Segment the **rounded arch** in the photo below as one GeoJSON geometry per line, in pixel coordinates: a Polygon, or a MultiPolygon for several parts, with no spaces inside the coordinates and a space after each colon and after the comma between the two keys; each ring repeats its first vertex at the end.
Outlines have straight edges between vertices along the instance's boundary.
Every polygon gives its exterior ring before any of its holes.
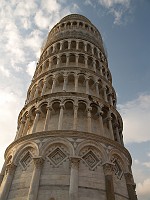
{"type": "Polygon", "coordinates": [[[46,152],[48,149],[49,148],[54,145],[57,144],[63,144],[68,149],[70,156],[74,156],[75,155],[73,146],[72,145],[69,141],[63,138],[57,138],[55,139],[50,139],[47,141],[46,142],[40,149],[40,154],[43,158],[44,156],[45,158],[46,152]]]}
{"type": "Polygon", "coordinates": [[[39,150],[38,145],[34,142],[30,142],[29,141],[25,142],[22,146],[21,144],[18,149],[17,149],[15,153],[12,161],[17,164],[21,155],[22,155],[22,153],[30,148],[32,148],[34,150],[34,154],[35,156],[39,156],[39,150]]]}
{"type": "Polygon", "coordinates": [[[126,158],[125,158],[124,154],[121,153],[120,150],[116,149],[112,149],[109,153],[109,161],[112,162],[114,162],[112,161],[116,158],[121,164],[122,170],[125,172],[129,170],[128,166],[129,164],[129,160],[126,158]]]}
{"type": "Polygon", "coordinates": [[[92,147],[96,149],[97,149],[97,151],[101,154],[102,158],[102,162],[104,163],[108,161],[108,156],[105,150],[101,144],[94,141],[88,140],[81,142],[77,147],[76,151],[76,155],[79,156],[82,149],[86,147],[92,147]]]}

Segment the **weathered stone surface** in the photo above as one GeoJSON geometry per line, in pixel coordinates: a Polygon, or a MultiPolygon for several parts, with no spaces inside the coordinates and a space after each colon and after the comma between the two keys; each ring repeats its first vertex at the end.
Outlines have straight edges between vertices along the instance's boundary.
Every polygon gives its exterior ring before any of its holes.
{"type": "Polygon", "coordinates": [[[116,108],[116,94],[112,84],[112,79],[107,60],[101,36],[96,27],[86,18],[80,15],[75,14],[64,17],[50,32],[46,44],[42,51],[41,56],[38,62],[33,79],[27,93],[27,97],[25,105],[21,111],[18,118],[18,128],[15,140],[7,149],[5,153],[6,161],[1,173],[0,200],[92,200],[136,200],[135,187],[131,170],[131,157],[128,151],[124,147],[122,137],[122,130],[123,128],[122,119],[116,108]]]}

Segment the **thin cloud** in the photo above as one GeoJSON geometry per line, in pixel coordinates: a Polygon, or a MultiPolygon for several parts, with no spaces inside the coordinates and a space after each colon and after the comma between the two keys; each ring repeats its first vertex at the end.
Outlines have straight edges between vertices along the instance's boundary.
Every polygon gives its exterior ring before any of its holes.
{"type": "Polygon", "coordinates": [[[149,190],[150,186],[150,179],[148,178],[149,179],[145,179],[142,183],[138,183],[137,186],[137,190],[136,188],[138,195],[139,199],[149,200],[150,194],[150,188],[149,190]]]}
{"type": "Polygon", "coordinates": [[[139,142],[146,141],[150,140],[149,128],[150,110],[150,103],[149,105],[150,99],[150,95],[143,95],[145,94],[141,95],[138,98],[123,105],[118,105],[119,110],[123,118],[124,125],[124,129],[123,133],[124,137],[124,141],[127,143],[132,142],[139,142]]]}

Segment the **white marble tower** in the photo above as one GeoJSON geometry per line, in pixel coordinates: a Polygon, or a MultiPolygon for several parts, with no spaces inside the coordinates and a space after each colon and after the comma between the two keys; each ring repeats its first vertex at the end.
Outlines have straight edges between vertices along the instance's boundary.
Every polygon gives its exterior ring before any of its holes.
{"type": "Polygon", "coordinates": [[[101,36],[97,29],[86,17],[76,14],[72,14],[65,17],[53,27],[48,36],[45,46],[44,46],[31,84],[28,90],[26,102],[18,117],[18,127],[17,134],[14,141],[7,147],[5,154],[5,162],[0,176],[1,192],[0,200],[106,200],[137,200],[135,189],[135,185],[132,174],[131,167],[132,162],[130,154],[124,146],[122,132],[123,126],[122,119],[116,108],[116,94],[112,84],[112,78],[108,67],[108,63],[101,36]]]}

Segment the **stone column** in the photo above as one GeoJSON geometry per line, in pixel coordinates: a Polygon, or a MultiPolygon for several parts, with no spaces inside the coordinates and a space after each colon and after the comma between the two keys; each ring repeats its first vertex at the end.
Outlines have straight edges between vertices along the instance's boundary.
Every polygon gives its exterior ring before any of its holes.
{"type": "Polygon", "coordinates": [[[100,133],[103,137],[104,135],[104,129],[102,116],[103,114],[102,107],[101,105],[98,109],[99,113],[99,119],[100,129],[100,133]]]}
{"type": "Polygon", "coordinates": [[[68,49],[70,49],[71,45],[71,41],[68,41],[68,49]]]}
{"type": "Polygon", "coordinates": [[[129,199],[130,200],[137,200],[137,196],[135,190],[136,185],[135,185],[132,174],[129,172],[124,174],[125,176],[125,177],[127,188],[129,199]]]}
{"type": "Polygon", "coordinates": [[[60,51],[61,51],[63,46],[63,42],[60,42],[60,51]]]}
{"type": "Polygon", "coordinates": [[[98,85],[100,84],[97,82],[95,84],[96,90],[96,94],[98,98],[100,97],[98,85]]]}
{"type": "Polygon", "coordinates": [[[39,86],[37,84],[36,90],[34,96],[34,98],[37,98],[38,96],[39,90],[39,86]]]}
{"type": "Polygon", "coordinates": [[[107,88],[105,87],[103,87],[104,99],[107,103],[108,99],[107,101],[107,96],[106,92],[107,88]]]}
{"type": "Polygon", "coordinates": [[[30,119],[29,115],[27,115],[27,117],[23,131],[23,132],[22,136],[26,135],[29,125],[30,119]]]}
{"type": "Polygon", "coordinates": [[[89,94],[89,78],[86,78],[85,82],[86,80],[86,94],[89,94]]]}
{"type": "Polygon", "coordinates": [[[122,133],[119,134],[120,136],[121,143],[124,147],[123,137],[122,130],[118,130],[122,133]]]}
{"type": "Polygon", "coordinates": [[[84,46],[84,51],[87,52],[87,43],[85,43],[84,46]]]}
{"type": "Polygon", "coordinates": [[[121,142],[118,128],[119,126],[119,124],[117,123],[115,123],[114,126],[116,134],[117,140],[121,145],[121,142]]]}
{"type": "Polygon", "coordinates": [[[88,132],[91,132],[91,112],[92,108],[90,108],[92,107],[88,108],[87,112],[87,116],[88,128],[88,132]]]}
{"type": "Polygon", "coordinates": [[[96,72],[96,62],[97,61],[93,60],[93,64],[94,72],[96,72]]]}
{"type": "Polygon", "coordinates": [[[25,125],[25,119],[23,118],[20,123],[21,123],[19,128],[18,133],[16,136],[16,139],[22,136],[24,127],[25,125]]]}
{"type": "Polygon", "coordinates": [[[114,136],[112,124],[112,120],[111,113],[109,112],[107,117],[109,129],[111,135],[111,139],[114,140],[114,136]]]}
{"type": "Polygon", "coordinates": [[[78,92],[78,80],[79,76],[77,75],[75,75],[75,92],[78,92]]]}
{"type": "Polygon", "coordinates": [[[72,157],[70,158],[71,164],[70,180],[69,195],[69,200],[78,200],[78,183],[79,185],[78,180],[78,173],[79,173],[78,171],[80,158],[78,157],[72,157]]]}
{"type": "Polygon", "coordinates": [[[63,90],[65,92],[66,92],[67,80],[68,78],[66,74],[64,77],[63,90]]]}
{"type": "Polygon", "coordinates": [[[56,82],[56,77],[54,75],[53,79],[52,88],[51,89],[51,93],[53,93],[55,88],[56,82]]]}
{"type": "Polygon", "coordinates": [[[60,56],[57,56],[57,67],[59,67],[60,63],[60,56]]]}
{"type": "Polygon", "coordinates": [[[49,63],[49,71],[51,69],[52,65],[52,60],[50,58],[49,63]]]}
{"type": "Polygon", "coordinates": [[[103,167],[105,178],[105,182],[106,194],[107,200],[115,200],[114,186],[113,181],[113,164],[109,163],[105,163],[104,162],[103,167]]]}
{"type": "Polygon", "coordinates": [[[36,130],[37,125],[40,115],[41,112],[38,110],[36,110],[36,114],[33,124],[32,132],[33,134],[36,130]]]}
{"type": "Polygon", "coordinates": [[[62,129],[63,117],[64,105],[62,104],[60,104],[60,111],[58,125],[58,130],[61,130],[62,129]]]}
{"type": "Polygon", "coordinates": [[[73,126],[73,130],[77,130],[77,119],[78,109],[78,105],[74,105],[74,117],[73,126]]]}
{"type": "Polygon", "coordinates": [[[78,66],[78,62],[79,56],[77,53],[75,59],[76,57],[76,66],[78,66]]]}
{"type": "Polygon", "coordinates": [[[2,182],[5,174],[6,166],[6,159],[5,161],[2,168],[0,175],[0,186],[2,182]]]}
{"type": "Polygon", "coordinates": [[[66,66],[70,65],[69,64],[69,54],[67,54],[66,57],[66,66]]]}
{"type": "Polygon", "coordinates": [[[85,68],[88,68],[88,56],[86,54],[85,59],[85,68]]]}
{"type": "Polygon", "coordinates": [[[43,96],[46,90],[47,82],[47,80],[44,80],[44,84],[42,89],[41,96],[43,96]]]}
{"type": "Polygon", "coordinates": [[[27,200],[37,200],[39,188],[40,177],[42,168],[44,161],[42,157],[35,157],[34,159],[33,157],[34,165],[34,169],[31,180],[29,191],[27,200]]]}
{"type": "Polygon", "coordinates": [[[47,106],[47,110],[45,122],[44,127],[44,131],[47,131],[48,129],[48,125],[50,120],[51,110],[52,112],[52,107],[51,106],[47,106]]]}
{"type": "Polygon", "coordinates": [[[110,100],[110,104],[113,106],[112,93],[110,93],[109,96],[110,100]]]}
{"type": "Polygon", "coordinates": [[[79,50],[79,41],[77,41],[76,44],[76,50],[79,50]]]}
{"type": "Polygon", "coordinates": [[[17,166],[15,164],[11,163],[6,166],[6,170],[5,174],[6,172],[4,179],[3,178],[4,184],[2,181],[2,186],[1,184],[2,190],[0,196],[0,200],[7,200],[8,196],[11,186],[15,172],[17,166]]]}

